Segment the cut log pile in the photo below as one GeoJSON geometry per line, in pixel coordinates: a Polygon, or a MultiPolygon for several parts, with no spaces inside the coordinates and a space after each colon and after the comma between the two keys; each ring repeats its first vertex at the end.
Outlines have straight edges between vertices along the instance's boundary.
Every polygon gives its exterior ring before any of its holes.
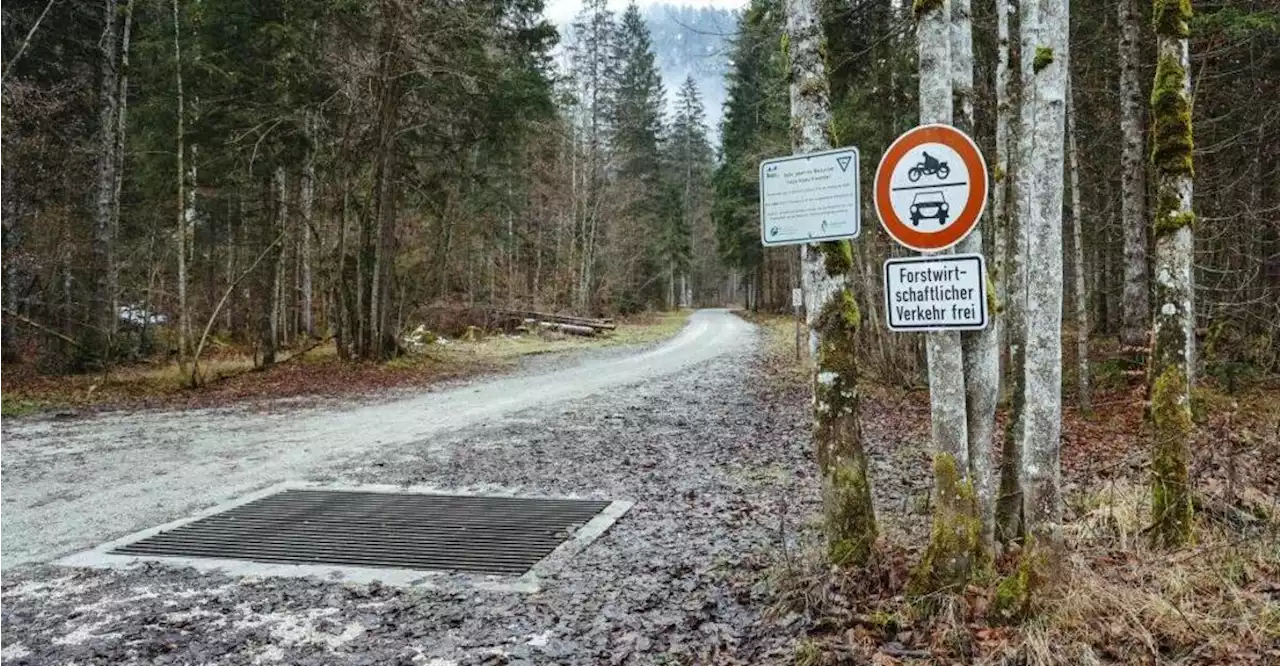
{"type": "Polygon", "coordinates": [[[581,336],[595,336],[616,329],[612,319],[598,319],[533,311],[495,308],[487,308],[488,312],[494,323],[505,322],[523,326],[531,330],[546,330],[581,336]]]}

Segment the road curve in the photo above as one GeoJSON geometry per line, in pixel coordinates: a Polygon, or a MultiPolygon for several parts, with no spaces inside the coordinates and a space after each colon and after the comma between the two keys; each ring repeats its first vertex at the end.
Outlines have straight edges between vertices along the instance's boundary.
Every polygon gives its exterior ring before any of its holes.
{"type": "Polygon", "coordinates": [[[429,447],[433,436],[514,414],[677,373],[688,366],[728,353],[742,352],[752,341],[752,326],[724,310],[700,310],[677,336],[658,346],[631,355],[583,361],[553,371],[496,378],[373,405],[285,410],[267,414],[236,410],[150,411],[99,415],[74,421],[6,420],[3,425],[3,522],[0,567],[7,569],[23,563],[47,561],[150,526],[166,522],[264,486],[284,481],[341,476],[340,463],[385,447],[420,442],[429,447]]]}

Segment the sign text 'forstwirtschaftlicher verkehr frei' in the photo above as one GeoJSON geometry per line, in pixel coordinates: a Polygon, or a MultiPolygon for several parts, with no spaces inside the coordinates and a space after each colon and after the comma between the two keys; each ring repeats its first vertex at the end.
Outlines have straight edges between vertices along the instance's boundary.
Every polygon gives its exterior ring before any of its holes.
{"type": "Polygon", "coordinates": [[[888,327],[895,331],[981,330],[988,325],[989,311],[985,287],[985,267],[982,255],[968,254],[890,259],[884,263],[885,305],[888,327]]]}

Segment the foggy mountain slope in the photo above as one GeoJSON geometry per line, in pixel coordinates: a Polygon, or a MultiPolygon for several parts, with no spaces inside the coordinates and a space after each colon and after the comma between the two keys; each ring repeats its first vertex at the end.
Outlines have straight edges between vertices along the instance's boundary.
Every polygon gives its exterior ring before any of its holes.
{"type": "Polygon", "coordinates": [[[724,78],[728,67],[729,43],[736,28],[737,12],[729,9],[661,4],[647,7],[641,11],[651,31],[654,50],[670,103],[674,92],[688,75],[695,79],[707,113],[707,123],[714,143],[717,136],[725,95],[724,78]]]}

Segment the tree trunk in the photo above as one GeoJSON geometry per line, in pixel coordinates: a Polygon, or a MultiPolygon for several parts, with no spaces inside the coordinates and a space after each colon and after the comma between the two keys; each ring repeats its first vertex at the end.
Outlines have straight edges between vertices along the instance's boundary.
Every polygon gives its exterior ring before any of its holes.
{"type": "MultiPolygon", "coordinates": [[[[926,345],[931,404],[934,457],[934,511],[931,541],[913,576],[912,587],[917,594],[956,589],[968,580],[980,532],[978,508],[971,477],[967,427],[965,374],[960,336],[958,332],[935,332],[927,334],[926,345]]],[[[916,12],[919,72],[920,124],[949,124],[953,121],[952,0],[935,3],[918,3],[916,12]]]]}
{"type": "Polygon", "coordinates": [[[349,212],[349,186],[344,182],[342,196],[342,205],[339,222],[339,236],[335,260],[336,284],[335,306],[337,319],[335,330],[335,342],[340,360],[348,360],[351,341],[350,311],[351,305],[348,295],[347,272],[347,247],[349,212]]]}
{"type": "Polygon", "coordinates": [[[182,80],[182,67],[178,0],[171,1],[174,38],[174,54],[177,103],[176,113],[177,119],[176,147],[177,181],[177,231],[176,238],[178,307],[179,319],[177,329],[177,349],[180,371],[185,377],[187,366],[187,337],[189,326],[189,316],[187,298],[187,237],[190,212],[187,194],[187,173],[185,167],[185,103],[182,80]]]}
{"type": "Polygon", "coordinates": [[[83,346],[93,361],[105,367],[111,365],[117,314],[113,307],[117,287],[113,280],[116,275],[114,251],[114,231],[115,227],[113,198],[118,163],[116,149],[119,145],[116,136],[119,120],[119,41],[117,36],[118,6],[117,0],[104,0],[104,27],[99,44],[102,60],[100,88],[96,165],[96,185],[93,212],[93,251],[95,275],[89,322],[83,346]]]}
{"type": "MultiPolygon", "coordinates": [[[[118,103],[118,119],[115,137],[115,163],[114,184],[112,196],[112,247],[118,242],[122,187],[124,171],[125,146],[127,123],[128,77],[131,30],[134,4],[133,0],[129,0],[126,4],[121,42],[118,103]]],[[[118,293],[119,275],[119,266],[113,261],[111,267],[112,275],[108,276],[111,286],[111,312],[119,313],[118,293]]],[[[117,316],[113,313],[113,327],[117,316]]]]}
{"type": "MultiPolygon", "coordinates": [[[[0,253],[7,257],[19,247],[18,216],[17,197],[4,197],[1,204],[3,212],[0,216],[0,253]]],[[[6,312],[17,312],[19,308],[18,300],[16,261],[2,261],[0,265],[0,289],[3,295],[0,304],[6,312]]],[[[13,316],[1,316],[0,321],[0,363],[16,363],[21,361],[16,334],[15,320],[13,316]]],[[[12,169],[4,177],[3,187],[10,188],[9,179],[14,176],[12,169]]]]}
{"type": "Polygon", "coordinates": [[[1068,74],[1067,87],[1067,123],[1071,197],[1071,211],[1075,292],[1075,322],[1077,329],[1077,397],[1081,412],[1087,414],[1091,411],[1090,372],[1088,353],[1090,328],[1088,314],[1089,295],[1085,268],[1082,227],[1083,211],[1079,185],[1079,163],[1077,146],[1074,92],[1071,79],[1068,74]]]}
{"type": "Polygon", "coordinates": [[[997,31],[997,60],[995,78],[996,110],[996,126],[995,139],[996,157],[993,178],[992,216],[995,230],[993,272],[994,288],[997,306],[1001,314],[992,319],[998,323],[997,337],[999,385],[997,396],[1002,400],[1008,393],[1008,369],[999,367],[1008,361],[1004,351],[1008,346],[1008,335],[1003,313],[1007,312],[1009,296],[1008,267],[1010,244],[1010,159],[1011,119],[1014,109],[1010,86],[1010,31],[1009,20],[1012,9],[1010,0],[996,0],[997,31]]]}
{"type": "Polygon", "coordinates": [[[1156,544],[1170,547],[1185,544],[1190,537],[1192,516],[1188,471],[1188,449],[1192,431],[1190,396],[1194,343],[1192,252],[1194,215],[1192,211],[1193,169],[1188,27],[1191,17],[1190,5],[1169,0],[1155,0],[1153,18],[1157,36],[1157,66],[1151,99],[1153,120],[1151,164],[1155,178],[1156,205],[1152,223],[1155,239],[1155,301],[1158,307],[1154,320],[1155,341],[1151,366],[1150,417],[1154,441],[1152,456],[1153,521],[1152,538],[1156,544]]]}
{"type": "MultiPolygon", "coordinates": [[[[969,478],[973,483],[981,524],[981,549],[984,554],[992,552],[994,544],[994,500],[995,488],[991,457],[995,426],[995,414],[999,393],[999,311],[992,313],[988,327],[980,331],[961,333],[965,393],[969,478]]],[[[967,134],[974,131],[973,108],[973,42],[969,0],[951,0],[951,62],[955,125],[967,134]]],[[[958,252],[983,254],[983,227],[979,225],[957,245],[958,252]]]]}
{"type": "Polygon", "coordinates": [[[279,337],[279,323],[281,307],[281,296],[280,292],[283,275],[284,261],[283,239],[287,233],[287,184],[284,166],[276,166],[274,173],[274,215],[277,233],[282,240],[272,251],[271,275],[268,307],[266,312],[267,324],[265,328],[263,342],[263,366],[268,367],[274,365],[279,337]]]}
{"type": "Polygon", "coordinates": [[[1002,445],[999,497],[997,501],[996,535],[1003,544],[1010,544],[1022,538],[1023,530],[1021,472],[1025,398],[1027,275],[1027,227],[1030,199],[1033,193],[1031,160],[1033,153],[1032,95],[1034,91],[1033,57],[1039,13],[1038,1],[1028,0],[1019,4],[1020,56],[1018,86],[1018,119],[1011,137],[1014,146],[1009,164],[1011,178],[1007,219],[1011,244],[1009,251],[1008,295],[1006,310],[1007,337],[1009,348],[1010,414],[1002,445]]]}
{"type": "MultiPolygon", "coordinates": [[[[862,566],[870,559],[877,532],[870,492],[869,469],[863,445],[860,417],[860,395],[857,383],[858,356],[855,340],[861,317],[847,278],[852,268],[852,250],[847,240],[801,248],[802,280],[810,338],[810,352],[815,361],[813,371],[813,395],[815,451],[822,480],[823,513],[830,561],[837,565],[862,566]]],[[[831,114],[828,83],[820,45],[823,40],[818,3],[813,0],[786,0],[786,34],[788,38],[790,74],[790,105],[793,131],[792,152],[801,154],[830,149],[832,142],[830,134],[831,114]]]]}
{"type": "Polygon", "coordinates": [[[1137,64],[1141,56],[1140,26],[1141,16],[1137,8],[1137,0],[1119,0],[1117,4],[1121,34],[1118,49],[1120,76],[1121,177],[1121,222],[1123,230],[1124,250],[1121,339],[1125,346],[1133,348],[1145,347],[1149,313],[1145,213],[1145,193],[1143,151],[1144,132],[1137,64]]]}
{"type": "MultiPolygon", "coordinates": [[[[302,220],[298,249],[301,267],[301,290],[299,307],[301,311],[301,332],[308,338],[313,337],[313,293],[311,254],[311,236],[313,232],[313,206],[315,173],[314,156],[310,147],[308,147],[300,193],[300,205],[302,220]]],[[[312,139],[312,118],[308,116],[306,124],[308,139],[312,139]]]]}
{"type": "MultiPolygon", "coordinates": [[[[1067,74],[1069,61],[1067,0],[1044,0],[1033,40],[1034,48],[1023,53],[1032,56],[1032,93],[1028,98],[1032,107],[1033,157],[1029,165],[1032,192],[1022,194],[1029,202],[1026,219],[1027,265],[1036,267],[1027,273],[1025,393],[1021,480],[1026,537],[1038,553],[1051,553],[1060,546],[1062,507],[1060,488],[1061,376],[1062,343],[1061,334],[1063,292],[1062,269],[1063,163],[1067,74]]],[[[1030,26],[1022,25],[1024,35],[1030,26]]]]}

